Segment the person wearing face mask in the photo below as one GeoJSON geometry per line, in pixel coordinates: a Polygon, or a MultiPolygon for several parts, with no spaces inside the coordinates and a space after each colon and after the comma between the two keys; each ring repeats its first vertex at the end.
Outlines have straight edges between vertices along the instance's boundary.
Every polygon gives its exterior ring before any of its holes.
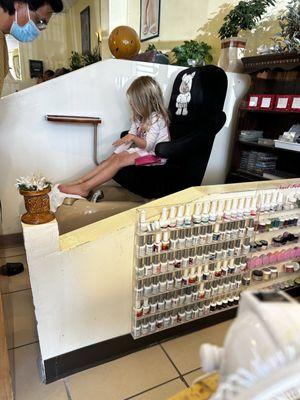
{"type": "Polygon", "coordinates": [[[21,42],[27,42],[35,40],[46,27],[54,11],[56,13],[63,11],[63,5],[62,0],[24,0],[20,1],[4,0],[0,0],[0,96],[2,89],[4,79],[8,72],[8,52],[5,38],[5,34],[11,34],[16,39],[21,42]]]}

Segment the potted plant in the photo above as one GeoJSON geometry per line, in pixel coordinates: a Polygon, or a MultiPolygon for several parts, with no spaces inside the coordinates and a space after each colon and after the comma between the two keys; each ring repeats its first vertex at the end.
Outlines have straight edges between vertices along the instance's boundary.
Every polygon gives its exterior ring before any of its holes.
{"type": "Polygon", "coordinates": [[[267,7],[275,4],[275,0],[252,0],[244,1],[242,0],[225,16],[223,24],[219,30],[219,36],[221,39],[221,52],[218,65],[227,71],[234,72],[240,72],[242,69],[242,64],[240,60],[244,54],[246,43],[246,39],[240,38],[239,35],[240,31],[253,29],[266,11],[267,7]]]}
{"type": "Polygon", "coordinates": [[[287,6],[287,10],[280,16],[279,20],[279,24],[281,29],[281,33],[276,34],[276,38],[275,41],[276,43],[282,51],[292,53],[300,53],[300,4],[299,0],[291,0],[287,6]]]}
{"type": "Polygon", "coordinates": [[[184,41],[184,44],[176,47],[171,50],[175,55],[176,60],[175,63],[176,65],[185,66],[192,66],[203,65],[211,63],[213,59],[212,55],[210,54],[211,46],[204,42],[200,42],[193,40],[188,41],[184,41]]]}
{"type": "Polygon", "coordinates": [[[20,177],[17,181],[16,186],[19,190],[20,194],[24,196],[26,212],[21,218],[22,222],[29,224],[41,224],[46,223],[51,221],[55,218],[54,213],[50,211],[50,203],[48,194],[51,189],[51,183],[44,177],[37,175],[33,175],[26,177],[20,177]]]}

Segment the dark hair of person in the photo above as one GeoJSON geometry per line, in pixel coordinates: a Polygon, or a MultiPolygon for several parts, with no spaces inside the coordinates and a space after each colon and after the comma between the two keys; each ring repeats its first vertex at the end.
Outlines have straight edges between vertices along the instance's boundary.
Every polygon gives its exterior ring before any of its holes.
{"type": "MultiPolygon", "coordinates": [[[[57,13],[62,11],[63,9],[63,5],[62,0],[20,0],[20,2],[27,4],[28,4],[29,8],[31,11],[35,11],[39,8],[46,4],[50,5],[53,10],[53,12],[57,13]]],[[[14,3],[12,0],[0,0],[0,6],[4,11],[9,13],[11,15],[15,14],[14,3]]]]}

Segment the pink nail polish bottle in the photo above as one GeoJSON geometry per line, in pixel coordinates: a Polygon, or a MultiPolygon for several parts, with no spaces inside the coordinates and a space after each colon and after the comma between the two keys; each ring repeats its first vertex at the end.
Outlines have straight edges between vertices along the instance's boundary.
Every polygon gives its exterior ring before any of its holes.
{"type": "Polygon", "coordinates": [[[269,258],[270,264],[276,263],[278,261],[277,258],[277,252],[273,253],[269,253],[269,258]]]}
{"type": "Polygon", "coordinates": [[[268,254],[264,254],[263,256],[262,254],[262,261],[263,265],[266,265],[270,263],[270,258],[268,254]]]}
{"type": "Polygon", "coordinates": [[[263,261],[262,263],[263,259],[262,261],[262,256],[258,256],[260,257],[257,257],[256,263],[256,267],[259,267],[263,265],[263,261]]]}

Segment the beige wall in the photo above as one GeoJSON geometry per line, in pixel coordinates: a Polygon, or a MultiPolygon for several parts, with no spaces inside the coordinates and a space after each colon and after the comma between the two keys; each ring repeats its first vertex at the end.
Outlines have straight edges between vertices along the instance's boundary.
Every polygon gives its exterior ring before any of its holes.
{"type": "MultiPolygon", "coordinates": [[[[227,1],[221,0],[163,0],[161,3],[161,11],[160,34],[159,38],[154,39],[142,43],[142,49],[146,48],[150,42],[155,42],[158,48],[167,50],[172,49],[175,45],[180,44],[185,40],[195,39],[206,42],[213,47],[212,53],[214,57],[214,62],[217,63],[219,57],[220,47],[220,41],[218,37],[218,31],[223,22],[224,17],[239,0],[231,0],[227,1]]],[[[275,7],[271,7],[267,15],[253,32],[243,32],[242,36],[246,36],[248,40],[247,49],[247,54],[256,54],[257,47],[263,43],[271,43],[270,39],[279,29],[276,19],[281,9],[284,9],[289,0],[277,0],[275,7]]],[[[139,14],[140,16],[139,0],[128,0],[128,6],[127,23],[139,32],[139,14]]]]}
{"type": "Polygon", "coordinates": [[[79,0],[66,12],[67,28],[67,47],[70,54],[72,50],[73,51],[82,52],[81,39],[81,29],[80,12],[84,10],[88,5],[90,8],[90,23],[91,45],[92,50],[97,44],[97,38],[95,32],[101,32],[100,8],[100,4],[101,0],[79,0]]]}

